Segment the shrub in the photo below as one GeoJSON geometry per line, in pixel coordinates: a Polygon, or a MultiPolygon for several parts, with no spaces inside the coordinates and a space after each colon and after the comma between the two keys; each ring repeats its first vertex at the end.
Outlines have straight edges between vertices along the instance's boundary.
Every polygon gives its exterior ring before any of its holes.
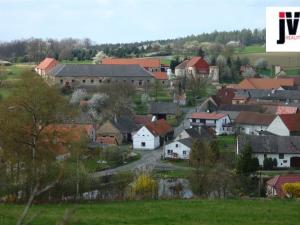
{"type": "Polygon", "coordinates": [[[300,183],[285,183],[282,187],[283,191],[287,194],[288,197],[293,198],[293,197],[298,198],[300,197],[300,183]]]}

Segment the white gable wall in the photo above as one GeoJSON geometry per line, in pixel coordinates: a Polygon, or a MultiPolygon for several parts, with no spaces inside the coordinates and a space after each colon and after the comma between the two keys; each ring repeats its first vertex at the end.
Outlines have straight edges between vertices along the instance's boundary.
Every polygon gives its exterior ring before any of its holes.
{"type": "Polygon", "coordinates": [[[166,145],[165,144],[164,150],[164,154],[166,158],[172,158],[185,159],[189,159],[189,155],[191,150],[190,147],[187,146],[183,144],[178,141],[173,141],[175,142],[170,143],[166,145]],[[177,156],[178,157],[174,157],[174,152],[177,156]]]}
{"type": "Polygon", "coordinates": [[[284,123],[279,116],[277,116],[268,127],[267,130],[267,131],[280,136],[290,136],[290,133],[288,129],[285,125],[284,123]]]}
{"type": "Polygon", "coordinates": [[[149,150],[153,150],[159,147],[160,145],[160,140],[159,136],[155,136],[144,126],[133,135],[133,149],[149,150]]]}

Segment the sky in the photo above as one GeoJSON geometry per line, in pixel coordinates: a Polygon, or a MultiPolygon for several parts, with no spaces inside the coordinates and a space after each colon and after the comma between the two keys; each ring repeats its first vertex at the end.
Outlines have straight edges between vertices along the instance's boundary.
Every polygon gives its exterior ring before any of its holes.
{"type": "Polygon", "coordinates": [[[265,8],[268,6],[300,6],[300,0],[195,0],[0,0],[0,41],[6,41],[33,37],[40,38],[51,38],[60,39],[69,37],[76,38],[89,38],[97,43],[119,43],[173,38],[206,32],[219,31],[227,31],[248,28],[252,29],[265,27],[265,8]]]}

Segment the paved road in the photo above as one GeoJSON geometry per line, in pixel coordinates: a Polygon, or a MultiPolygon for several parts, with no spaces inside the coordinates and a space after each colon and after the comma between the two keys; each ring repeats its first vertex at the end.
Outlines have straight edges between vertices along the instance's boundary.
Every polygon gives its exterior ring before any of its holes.
{"type": "Polygon", "coordinates": [[[97,177],[105,176],[114,174],[123,171],[135,171],[150,170],[154,168],[155,166],[159,164],[161,157],[161,156],[163,152],[162,147],[160,148],[155,150],[143,151],[139,151],[140,155],[141,153],[141,157],[140,159],[126,165],[121,166],[116,168],[106,170],[94,173],[94,176],[97,177]]]}

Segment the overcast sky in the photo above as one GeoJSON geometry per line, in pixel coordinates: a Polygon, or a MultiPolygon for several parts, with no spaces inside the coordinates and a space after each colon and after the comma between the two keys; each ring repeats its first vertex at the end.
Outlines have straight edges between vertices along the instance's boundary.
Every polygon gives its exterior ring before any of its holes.
{"type": "Polygon", "coordinates": [[[180,37],[195,34],[217,30],[220,31],[247,28],[265,28],[265,6],[300,6],[300,0],[202,0],[81,0],[0,0],[0,41],[6,41],[16,39],[33,37],[46,38],[56,38],[60,39],[65,37],[82,38],[87,37],[98,43],[107,43],[126,42],[161,39],[180,37]]]}

